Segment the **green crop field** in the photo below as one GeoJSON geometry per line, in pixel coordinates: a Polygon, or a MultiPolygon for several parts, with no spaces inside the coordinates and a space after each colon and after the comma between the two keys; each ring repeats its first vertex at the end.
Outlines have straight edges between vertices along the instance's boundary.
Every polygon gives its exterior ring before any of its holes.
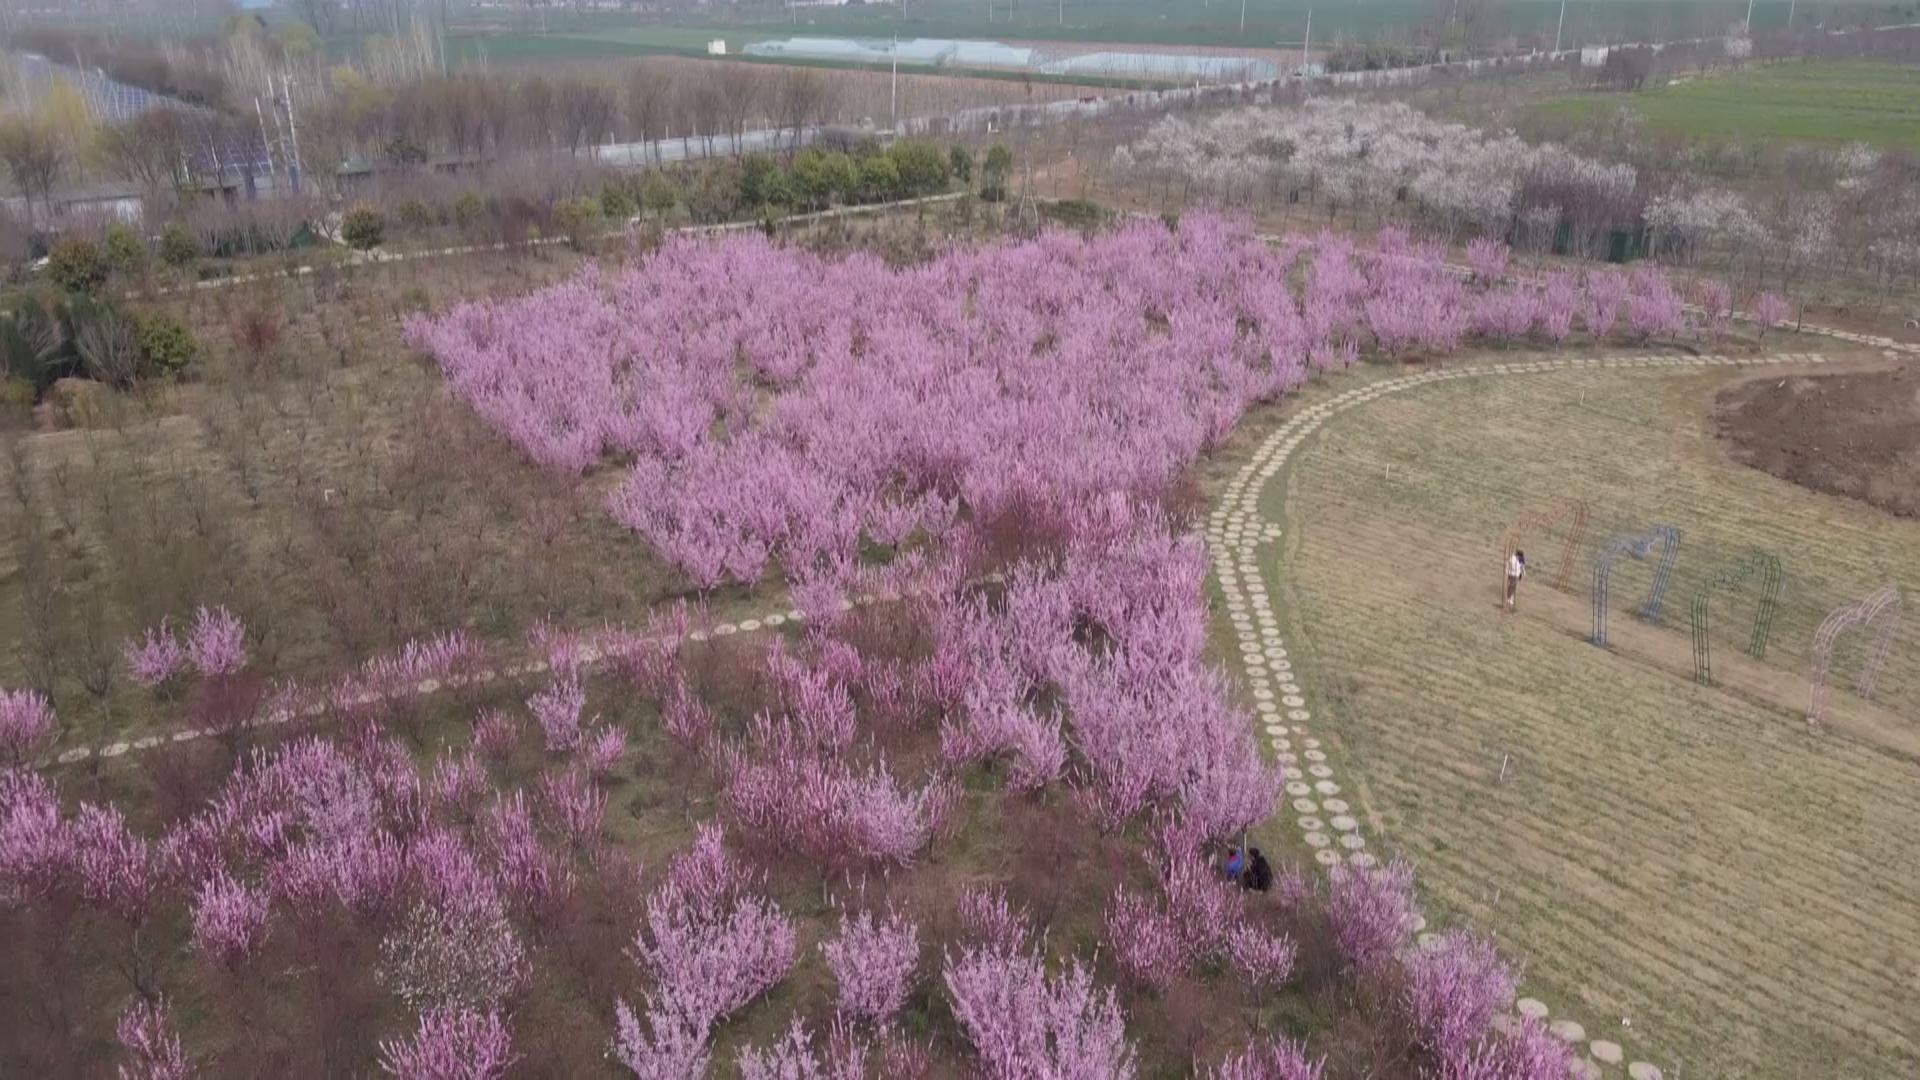
{"type": "MultiPolygon", "coordinates": [[[[588,59],[669,52],[702,54],[709,39],[724,38],[732,52],[753,41],[798,35],[963,37],[1044,41],[1259,47],[1299,44],[1311,9],[1314,41],[1330,44],[1346,41],[1410,41],[1433,28],[1437,11],[1431,0],[1369,0],[1365,3],[1330,4],[1320,0],[1248,0],[1244,9],[1232,0],[1197,3],[1185,0],[1068,0],[1064,3],[995,3],[991,20],[980,0],[923,0],[904,8],[887,5],[852,5],[757,18],[697,19],[674,24],[618,13],[550,11],[538,16],[488,9],[457,14],[448,52],[457,60],[533,60],[588,59]]],[[[1574,0],[1567,7],[1563,42],[1669,39],[1715,33],[1748,14],[1744,0],[1574,0]]],[[[1491,44],[1511,40],[1550,44],[1559,26],[1560,0],[1504,0],[1475,39],[1491,44]]],[[[1903,21],[1909,16],[1882,3],[1844,2],[1798,6],[1801,22],[1826,14],[1843,23],[1903,21]]],[[[1752,11],[1757,30],[1785,25],[1789,0],[1759,0],[1752,11]]]]}
{"type": "Polygon", "coordinates": [[[1920,67],[1838,61],[1834,63],[1787,63],[1707,76],[1630,95],[1590,94],[1551,101],[1540,108],[1544,115],[1579,118],[1629,108],[1657,132],[1696,137],[1848,143],[1863,142],[1885,148],[1920,149],[1920,67]]]}

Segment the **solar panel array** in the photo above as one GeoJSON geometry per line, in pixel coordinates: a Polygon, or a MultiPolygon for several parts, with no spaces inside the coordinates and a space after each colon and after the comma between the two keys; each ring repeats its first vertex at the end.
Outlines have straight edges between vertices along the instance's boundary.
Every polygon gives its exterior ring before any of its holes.
{"type": "Polygon", "coordinates": [[[14,60],[22,78],[31,91],[40,92],[60,78],[76,89],[92,115],[102,123],[117,124],[130,120],[156,108],[171,107],[188,118],[194,157],[191,167],[195,177],[232,179],[242,174],[268,175],[276,168],[273,150],[258,133],[227,120],[214,111],[112,79],[101,72],[62,65],[36,54],[16,54],[14,60]]]}

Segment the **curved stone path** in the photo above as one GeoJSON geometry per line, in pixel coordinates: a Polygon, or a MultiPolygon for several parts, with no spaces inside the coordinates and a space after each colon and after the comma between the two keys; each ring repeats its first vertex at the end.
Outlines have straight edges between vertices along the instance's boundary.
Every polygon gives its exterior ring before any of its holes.
{"type": "MultiPolygon", "coordinates": [[[[1209,515],[1205,531],[1214,572],[1233,631],[1253,708],[1285,777],[1286,806],[1318,864],[1368,868],[1378,861],[1312,726],[1312,711],[1282,637],[1260,561],[1261,548],[1279,541],[1283,525],[1263,517],[1260,505],[1268,483],[1278,476],[1306,439],[1331,418],[1388,395],[1453,380],[1588,370],[1643,370],[1826,363],[1820,354],[1796,352],[1760,357],[1669,355],[1611,355],[1469,365],[1391,378],[1351,389],[1304,409],[1267,436],[1224,488],[1224,497],[1209,515]]],[[[1561,1017],[1550,1020],[1548,1029],[1586,1054],[1575,1065],[1575,1076],[1592,1077],[1618,1070],[1626,1055],[1619,1042],[1589,1037],[1582,1024],[1561,1017]]],[[[1516,1003],[1518,1015],[1548,1021],[1551,1009],[1543,1002],[1527,996],[1516,1003]]],[[[1661,1080],[1662,1070],[1647,1060],[1625,1065],[1631,1080],[1661,1080]]],[[[1433,941],[1422,916],[1415,925],[1422,947],[1433,941]]],[[[1882,346],[1879,340],[1859,344],[1882,346]]]]}

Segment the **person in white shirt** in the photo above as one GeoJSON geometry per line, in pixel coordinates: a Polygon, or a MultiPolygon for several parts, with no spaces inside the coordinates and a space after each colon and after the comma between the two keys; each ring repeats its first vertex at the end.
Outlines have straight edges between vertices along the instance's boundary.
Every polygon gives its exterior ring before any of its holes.
{"type": "Polygon", "coordinates": [[[1505,585],[1505,607],[1509,612],[1514,611],[1518,586],[1527,569],[1526,559],[1523,551],[1515,550],[1509,558],[1506,570],[1505,585]]]}

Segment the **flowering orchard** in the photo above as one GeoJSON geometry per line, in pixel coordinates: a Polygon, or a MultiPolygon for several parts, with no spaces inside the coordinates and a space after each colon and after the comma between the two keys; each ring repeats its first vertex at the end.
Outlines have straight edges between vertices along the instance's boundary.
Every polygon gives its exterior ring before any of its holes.
{"type": "Polygon", "coordinates": [[[1379,103],[1337,98],[1313,100],[1298,108],[1241,108],[1202,119],[1170,116],[1156,122],[1140,140],[1115,152],[1112,166],[1123,175],[1177,184],[1213,199],[1247,197],[1256,189],[1287,188],[1338,209],[1381,211],[1409,206],[1421,220],[1454,239],[1469,231],[1505,236],[1511,223],[1524,223],[1529,232],[1550,238],[1564,224],[1586,243],[1611,228],[1630,225],[1640,209],[1635,168],[1587,158],[1552,143],[1531,144],[1510,133],[1488,134],[1465,125],[1434,119],[1401,102],[1379,103]]]}
{"type": "Polygon", "coordinates": [[[370,661],[326,687],[270,686],[252,672],[245,622],[217,607],[126,642],[127,670],[192,725],[222,716],[231,739],[180,744],[227,756],[197,781],[157,767],[155,794],[117,810],[82,782],[32,769],[58,722],[42,699],[8,695],[0,783],[0,941],[30,961],[0,975],[7,993],[84,974],[93,1008],[47,999],[44,1037],[21,1057],[33,1071],[179,1076],[199,1067],[477,1077],[619,1068],[643,1077],[924,1075],[963,1064],[995,1077],[1111,1077],[1177,1069],[1234,1078],[1387,1075],[1564,1077],[1568,1052],[1532,1025],[1508,1024],[1515,975],[1481,938],[1457,933],[1415,950],[1411,871],[1345,867],[1320,883],[1282,866],[1275,894],[1252,897],[1214,875],[1205,853],[1270,816],[1280,787],[1223,675],[1206,664],[1205,551],[1184,524],[1184,476],[1251,406],[1364,353],[1445,352],[1468,340],[1558,339],[1599,310],[1648,335],[1679,329],[1678,294],[1660,277],[1468,284],[1399,233],[1364,248],[1333,237],[1269,247],[1229,221],[1202,218],[953,252],[915,269],[825,260],[753,239],[668,246],[639,266],[409,324],[459,394],[542,467],[575,474],[619,467],[607,507],[705,589],[784,575],[805,628],[754,644],[695,641],[696,607],[662,613],[645,632],[534,629],[525,645],[546,662],[535,686],[471,679],[487,649],[458,631],[370,661]],[[1334,1021],[1299,1042],[1273,1038],[1261,1018],[1285,994],[1334,1021]],[[271,708],[330,718],[334,734],[261,741],[253,720],[271,708]],[[426,682],[457,688],[436,700],[459,737],[428,741],[403,690],[426,682]],[[641,860],[636,841],[664,834],[680,841],[641,860]]]}
{"type": "Polygon", "coordinates": [[[1447,353],[1471,338],[1495,342],[1564,340],[1580,315],[1604,314],[1607,333],[1624,299],[1636,337],[1670,334],[1683,327],[1678,294],[1658,269],[1633,274],[1629,294],[1615,294],[1611,272],[1536,284],[1500,282],[1506,250],[1490,244],[1487,283],[1463,283],[1443,265],[1441,250],[1389,230],[1369,249],[1332,234],[1270,246],[1224,219],[1191,215],[1176,231],[1140,223],[1088,240],[1069,233],[948,253],[923,266],[896,271],[867,256],[834,262],[747,236],[716,244],[677,240],[636,268],[580,277],[525,298],[467,305],[408,323],[409,338],[438,361],[452,389],[538,463],[571,473],[630,458],[608,508],[704,587],[756,582],[776,563],[804,597],[828,594],[858,569],[861,546],[976,553],[991,545],[992,524],[1010,519],[1060,532],[1107,496],[1136,505],[1164,498],[1196,458],[1224,437],[1249,405],[1279,396],[1316,370],[1351,363],[1362,351],[1447,353]]]}

